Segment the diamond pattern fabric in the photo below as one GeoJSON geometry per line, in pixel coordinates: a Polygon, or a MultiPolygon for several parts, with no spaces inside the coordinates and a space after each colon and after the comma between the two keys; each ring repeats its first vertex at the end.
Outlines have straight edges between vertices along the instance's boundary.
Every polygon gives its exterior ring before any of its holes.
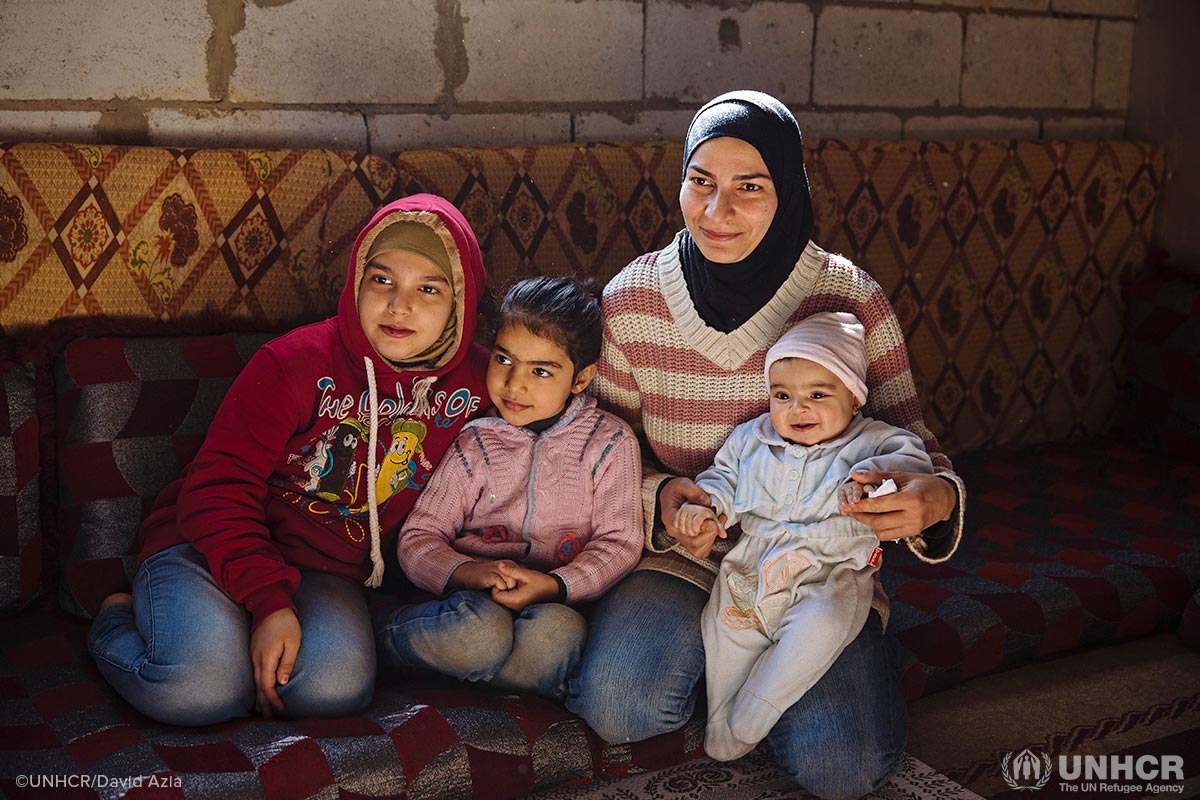
{"type": "Polygon", "coordinates": [[[329,315],[335,308],[350,247],[361,226],[392,189],[396,170],[385,160],[372,156],[332,150],[211,150],[55,144],[0,144],[0,329],[9,334],[28,331],[53,320],[80,316],[178,321],[204,314],[272,330],[329,315]]]}
{"type": "MultiPolygon", "coordinates": [[[[871,273],[886,290],[904,328],[926,420],[947,452],[964,453],[986,447],[1024,445],[1107,431],[1112,422],[1123,380],[1123,288],[1144,262],[1163,165],[1161,147],[1133,142],[892,142],[809,139],[805,155],[816,215],[814,240],[828,251],[842,253],[871,273]]],[[[461,208],[479,234],[493,290],[499,294],[515,280],[544,272],[596,277],[604,282],[638,254],[663,247],[682,226],[678,208],[682,147],[677,143],[601,143],[502,149],[448,149],[395,155],[400,193],[428,191],[448,196],[461,208]]]]}
{"type": "Polygon", "coordinates": [[[86,625],[59,615],[39,613],[0,621],[0,700],[6,712],[0,724],[0,787],[16,796],[48,796],[54,793],[15,788],[17,775],[75,776],[72,786],[80,797],[218,797],[229,800],[338,796],[421,798],[516,798],[548,786],[621,775],[699,755],[703,732],[698,719],[676,732],[632,745],[606,745],[558,704],[531,695],[516,695],[410,675],[384,677],[370,706],[358,716],[334,719],[240,720],[205,728],[175,728],[150,721],[121,701],[96,671],[86,651],[86,625]]]}
{"type": "Polygon", "coordinates": [[[107,594],[127,590],[137,554],[133,549],[137,529],[162,488],[179,474],[201,446],[207,427],[232,381],[268,335],[227,335],[165,338],[79,339],[69,343],[55,365],[58,479],[57,530],[61,568],[59,596],[65,610],[91,618],[107,594]]]}
{"type": "Polygon", "coordinates": [[[954,464],[971,492],[963,540],[951,561],[934,565],[919,562],[904,548],[885,548],[882,581],[891,602],[889,629],[904,647],[903,680],[908,699],[947,688],[975,676],[1062,653],[1174,629],[1200,580],[1200,472],[1193,456],[1168,458],[1109,437],[1095,437],[1014,450],[994,450],[962,457],[954,464]]]}
{"type": "MultiPolygon", "coordinates": [[[[952,562],[924,565],[896,548],[885,553],[884,585],[892,599],[891,629],[904,647],[903,678],[910,698],[1025,661],[1179,626],[1194,637],[1200,565],[1194,446],[1172,456],[1172,445],[1195,433],[1194,375],[1171,367],[1194,361],[1195,276],[1145,271],[1146,250],[1164,170],[1162,148],[1137,142],[893,142],[810,139],[805,148],[819,244],[864,266],[884,286],[904,327],[926,417],[971,489],[966,537],[952,562]],[[1166,394],[1169,413],[1143,442],[1137,422],[1107,437],[1123,398],[1166,394]]],[[[636,256],[661,247],[679,230],[680,143],[625,142],[409,152],[390,159],[330,150],[250,151],[0,143],[0,333],[38,345],[0,361],[0,514],[18,521],[0,535],[0,604],[9,611],[36,596],[45,553],[47,588],[69,612],[85,615],[128,580],[133,532],[155,495],[191,459],[229,383],[264,338],[231,331],[281,329],[334,312],[353,238],[382,200],[419,191],[441,193],[461,207],[480,237],[493,294],[527,275],[572,273],[605,281],[636,256]]],[[[407,674],[388,674],[364,714],[337,720],[241,721],[192,731],[157,725],[122,703],[100,678],[84,649],[86,623],[43,601],[37,609],[0,619],[0,792],[17,795],[14,777],[31,773],[136,778],[149,795],[234,798],[311,796],[516,797],[550,785],[665,766],[699,752],[703,728],[698,719],[674,734],[630,745],[602,743],[582,723],[551,702],[407,674]]],[[[96,786],[80,795],[120,796],[126,789],[96,786]]]]}
{"type": "Polygon", "coordinates": [[[15,611],[28,604],[39,593],[41,581],[43,537],[39,527],[40,500],[39,493],[39,421],[35,411],[35,393],[31,368],[15,359],[0,357],[0,518],[3,522],[0,526],[0,611],[15,611]]]}

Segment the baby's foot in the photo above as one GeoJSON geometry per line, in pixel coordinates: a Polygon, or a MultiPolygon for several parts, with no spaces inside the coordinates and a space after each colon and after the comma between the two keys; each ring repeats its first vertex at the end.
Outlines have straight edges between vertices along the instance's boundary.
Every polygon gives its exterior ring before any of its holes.
{"type": "Polygon", "coordinates": [[[131,594],[127,593],[113,593],[104,599],[99,607],[101,611],[110,606],[118,604],[132,605],[133,599],[131,594]]]}

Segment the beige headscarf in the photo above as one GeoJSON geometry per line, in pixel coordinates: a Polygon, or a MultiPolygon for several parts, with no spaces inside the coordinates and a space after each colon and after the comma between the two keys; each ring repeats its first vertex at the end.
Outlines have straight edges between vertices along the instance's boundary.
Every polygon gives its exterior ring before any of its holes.
{"type": "MultiPolygon", "coordinates": [[[[414,221],[398,221],[386,227],[374,239],[363,262],[364,266],[380,253],[388,251],[399,251],[410,252],[425,258],[434,264],[449,283],[453,296],[455,288],[453,273],[446,247],[437,233],[427,225],[414,221]]],[[[412,367],[437,362],[455,343],[457,332],[457,303],[453,303],[445,328],[439,337],[429,348],[405,362],[391,362],[401,367],[412,367]]]]}

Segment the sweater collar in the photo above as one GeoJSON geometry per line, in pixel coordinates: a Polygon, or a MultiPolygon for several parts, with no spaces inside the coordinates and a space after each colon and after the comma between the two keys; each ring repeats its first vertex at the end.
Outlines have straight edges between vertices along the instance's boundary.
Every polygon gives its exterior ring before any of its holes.
{"type": "Polygon", "coordinates": [[[735,370],[754,354],[763,350],[779,337],[795,310],[811,290],[828,257],[822,249],[810,241],[803,251],[788,277],[768,302],[738,328],[726,333],[710,328],[700,317],[691,298],[681,267],[678,250],[681,233],[658,254],[657,266],[661,292],[682,338],[695,350],[723,369],[735,370]]]}
{"type": "Polygon", "coordinates": [[[585,391],[573,396],[557,420],[547,429],[538,433],[525,426],[515,426],[509,423],[500,416],[478,418],[464,425],[463,430],[474,427],[487,428],[498,433],[532,439],[553,437],[571,426],[573,422],[596,405],[596,400],[585,391]]]}

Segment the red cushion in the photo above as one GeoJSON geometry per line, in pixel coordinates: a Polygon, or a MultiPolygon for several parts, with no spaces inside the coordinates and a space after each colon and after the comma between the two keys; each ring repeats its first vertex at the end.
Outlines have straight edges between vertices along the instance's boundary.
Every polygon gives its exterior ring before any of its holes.
{"type": "Polygon", "coordinates": [[[41,589],[42,554],[42,536],[39,524],[39,428],[31,368],[15,359],[0,359],[0,522],[0,610],[10,611],[25,607],[41,589]]]}
{"type": "Polygon", "coordinates": [[[93,616],[100,602],[111,592],[127,591],[135,553],[131,551],[140,521],[160,490],[180,473],[202,443],[204,430],[232,381],[267,335],[233,335],[144,338],[78,339],[69,343],[55,363],[57,472],[59,481],[57,528],[60,558],[60,600],[66,611],[93,616]]]}

